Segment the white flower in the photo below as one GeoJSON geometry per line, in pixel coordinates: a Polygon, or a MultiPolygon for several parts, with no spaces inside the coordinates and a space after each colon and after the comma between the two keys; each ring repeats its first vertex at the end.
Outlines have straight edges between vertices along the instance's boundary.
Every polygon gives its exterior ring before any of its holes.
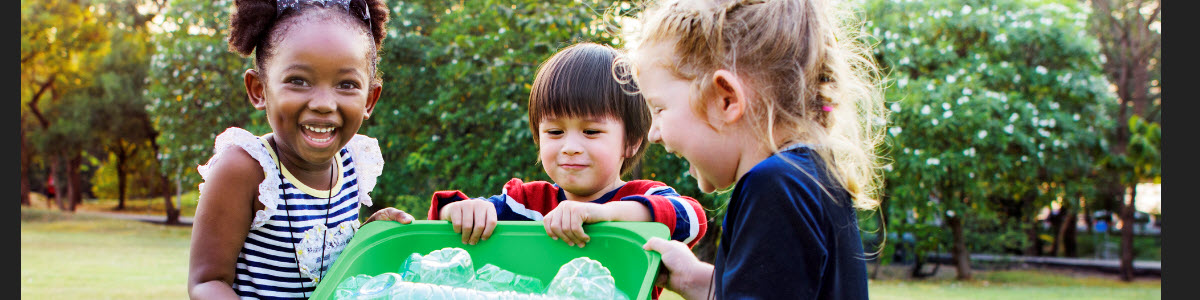
{"type": "Polygon", "coordinates": [[[903,65],[905,65],[909,63],[910,61],[909,57],[904,57],[898,61],[898,64],[903,65]]]}
{"type": "Polygon", "coordinates": [[[986,130],[980,130],[978,134],[979,138],[981,139],[985,138],[988,134],[986,130]]]}
{"type": "Polygon", "coordinates": [[[1043,75],[1048,73],[1048,69],[1043,66],[1039,65],[1035,68],[1035,72],[1036,72],[1043,75]]]}
{"type": "Polygon", "coordinates": [[[1004,131],[1009,134],[1012,134],[1014,131],[1014,125],[1010,124],[1004,127],[1004,131]]]}
{"type": "Polygon", "coordinates": [[[963,14],[969,14],[972,10],[971,6],[967,5],[964,5],[961,12],[963,14]]]}
{"type": "Polygon", "coordinates": [[[921,108],[920,113],[923,115],[928,115],[930,112],[930,107],[927,105],[925,105],[921,108]]]}
{"type": "Polygon", "coordinates": [[[891,106],[891,110],[898,113],[901,112],[901,107],[898,102],[894,102],[891,106]]]}
{"type": "Polygon", "coordinates": [[[1075,121],[1079,121],[1081,117],[1080,115],[1076,113],[1076,114],[1073,115],[1073,120],[1075,121]]]}
{"type": "Polygon", "coordinates": [[[948,118],[952,116],[954,111],[948,110],[943,113],[943,118],[948,118]]]}
{"type": "Polygon", "coordinates": [[[902,132],[902,128],[898,127],[893,127],[889,129],[889,131],[893,136],[897,136],[902,132]]]}
{"type": "Polygon", "coordinates": [[[955,83],[957,80],[957,78],[953,75],[947,75],[946,81],[949,83],[955,83]]]}
{"type": "Polygon", "coordinates": [[[965,103],[970,99],[964,95],[957,100],[957,104],[961,105],[965,103]]]}
{"type": "Polygon", "coordinates": [[[909,80],[905,77],[898,80],[898,83],[899,87],[904,87],[907,85],[908,81],[909,80]]]}
{"type": "Polygon", "coordinates": [[[936,125],[935,126],[939,124],[939,123],[938,119],[933,119],[932,121],[932,125],[936,125]]]}
{"type": "Polygon", "coordinates": [[[948,110],[952,107],[951,106],[949,103],[943,103],[942,105],[943,109],[948,110]]]}
{"type": "Polygon", "coordinates": [[[973,93],[973,91],[969,88],[964,88],[962,92],[965,95],[972,95],[973,93]]]}
{"type": "Polygon", "coordinates": [[[929,165],[938,165],[940,164],[940,160],[936,158],[930,158],[925,162],[929,165]]]}
{"type": "Polygon", "coordinates": [[[1020,74],[1016,74],[1013,79],[1013,82],[1016,83],[1019,81],[1020,81],[1021,77],[1020,74]]]}
{"type": "MultiPolygon", "coordinates": [[[[1007,38],[1006,34],[1002,33],[998,35],[995,38],[996,41],[1002,43],[1007,42],[1007,38]]],[[[1003,63],[1006,68],[1007,66],[1007,62],[1003,63]]]]}
{"type": "Polygon", "coordinates": [[[913,153],[915,155],[919,155],[921,154],[921,150],[919,149],[915,149],[913,153]]]}
{"type": "Polygon", "coordinates": [[[1009,120],[1010,122],[1014,122],[1019,118],[1019,114],[1015,113],[1014,113],[1010,116],[1009,120]]]}

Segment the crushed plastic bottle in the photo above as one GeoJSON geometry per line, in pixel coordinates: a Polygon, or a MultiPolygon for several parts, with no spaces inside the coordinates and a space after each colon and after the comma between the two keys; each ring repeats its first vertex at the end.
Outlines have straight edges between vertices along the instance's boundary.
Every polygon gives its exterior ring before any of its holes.
{"type": "Polygon", "coordinates": [[[359,288],[365,283],[372,279],[374,277],[364,274],[360,274],[346,279],[338,285],[335,292],[337,299],[348,299],[357,297],[359,288]]]}
{"type": "Polygon", "coordinates": [[[413,263],[405,262],[409,269],[405,272],[417,272],[419,280],[408,282],[418,282],[457,287],[468,287],[472,286],[471,280],[475,278],[475,271],[470,255],[463,248],[446,248],[433,251],[424,256],[415,255],[408,257],[413,263]]]}
{"type": "Polygon", "coordinates": [[[580,257],[570,261],[562,267],[551,282],[546,294],[550,296],[577,299],[629,299],[626,295],[618,290],[615,285],[615,281],[609,270],[598,262],[586,257],[580,257]]]}
{"type": "Polygon", "coordinates": [[[416,253],[409,256],[397,273],[386,273],[375,276],[361,274],[346,279],[337,286],[336,297],[340,300],[414,299],[560,299],[564,300],[629,299],[626,295],[616,288],[614,280],[609,270],[596,261],[586,257],[577,258],[562,266],[547,290],[539,279],[515,273],[491,264],[487,264],[475,271],[469,253],[460,248],[443,248],[423,256],[416,253]]]}

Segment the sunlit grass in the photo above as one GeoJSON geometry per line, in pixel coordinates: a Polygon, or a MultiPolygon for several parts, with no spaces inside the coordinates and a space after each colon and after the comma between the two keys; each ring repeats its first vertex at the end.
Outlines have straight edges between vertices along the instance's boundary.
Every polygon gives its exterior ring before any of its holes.
{"type": "Polygon", "coordinates": [[[21,299],[187,299],[186,283],[190,235],[190,227],[171,227],[142,222],[110,219],[67,214],[52,210],[22,207],[21,212],[21,299]]]}
{"type": "MultiPolygon", "coordinates": [[[[187,297],[186,282],[190,235],[190,227],[171,227],[142,222],[110,219],[92,216],[67,214],[47,209],[22,207],[21,212],[21,296],[25,299],[182,299],[187,297]]],[[[1161,279],[1141,279],[1132,283],[1125,283],[1108,276],[1082,275],[1040,270],[1017,270],[975,271],[973,281],[961,282],[953,280],[952,267],[944,266],[937,276],[921,280],[886,279],[869,281],[869,290],[871,299],[1161,299],[1161,279]]],[[[887,278],[902,278],[903,269],[899,268],[885,273],[887,278]]],[[[669,300],[682,299],[676,294],[665,290],[660,299],[669,300]]]]}

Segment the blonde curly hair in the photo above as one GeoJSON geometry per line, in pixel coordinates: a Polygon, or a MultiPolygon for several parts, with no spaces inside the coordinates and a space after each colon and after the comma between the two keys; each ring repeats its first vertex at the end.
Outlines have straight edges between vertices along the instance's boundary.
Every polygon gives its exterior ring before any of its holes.
{"type": "MultiPolygon", "coordinates": [[[[882,140],[887,111],[883,105],[880,71],[867,46],[860,41],[861,27],[850,10],[825,0],[665,0],[647,7],[635,28],[626,34],[626,55],[617,63],[628,64],[651,63],[636,54],[656,45],[670,45],[676,55],[656,58],[679,78],[690,81],[700,96],[714,92],[712,76],[716,70],[728,70],[745,79],[753,93],[745,115],[766,149],[778,153],[783,144],[798,142],[814,145],[835,181],[848,191],[856,208],[870,210],[878,206],[878,190],[881,182],[880,159],[875,150],[882,140]]],[[[692,100],[694,110],[701,111],[703,103],[692,100]]],[[[617,78],[630,78],[619,73],[617,78]]]]}

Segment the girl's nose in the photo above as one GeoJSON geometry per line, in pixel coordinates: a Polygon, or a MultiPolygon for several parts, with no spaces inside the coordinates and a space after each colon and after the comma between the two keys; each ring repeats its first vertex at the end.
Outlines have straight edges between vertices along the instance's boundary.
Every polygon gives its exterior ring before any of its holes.
{"type": "Polygon", "coordinates": [[[330,89],[319,89],[319,90],[308,103],[307,108],[310,110],[320,113],[329,113],[336,110],[335,92],[330,89]]]}
{"type": "Polygon", "coordinates": [[[660,144],[662,143],[661,138],[661,134],[658,128],[657,123],[652,123],[647,137],[649,142],[654,143],[660,144]]]}

